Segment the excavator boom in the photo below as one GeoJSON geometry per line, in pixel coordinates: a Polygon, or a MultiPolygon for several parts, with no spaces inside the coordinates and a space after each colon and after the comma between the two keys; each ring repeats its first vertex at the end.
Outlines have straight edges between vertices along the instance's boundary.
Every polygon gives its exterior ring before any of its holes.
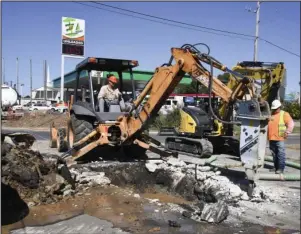
{"type": "MultiPolygon", "coordinates": [[[[188,74],[194,79],[209,89],[209,84],[211,73],[201,64],[200,60],[202,60],[210,64],[209,59],[200,59],[198,54],[192,52],[188,49],[178,48],[171,48],[172,59],[175,61],[175,65],[168,64],[168,66],[162,66],[157,68],[153,76],[134,103],[133,111],[139,107],[146,96],[149,95],[148,100],[143,105],[140,112],[135,117],[121,117],[120,121],[124,122],[124,126],[128,126],[127,133],[128,138],[133,135],[138,131],[140,131],[150,118],[156,115],[166,100],[174,90],[186,73],[188,74]]],[[[241,79],[239,85],[237,85],[236,90],[233,91],[219,80],[213,76],[212,81],[212,92],[221,97],[225,105],[237,99],[238,95],[243,96],[239,94],[245,85],[250,83],[250,79],[241,79]]],[[[225,66],[215,62],[213,66],[221,70],[229,70],[225,66]]]]}

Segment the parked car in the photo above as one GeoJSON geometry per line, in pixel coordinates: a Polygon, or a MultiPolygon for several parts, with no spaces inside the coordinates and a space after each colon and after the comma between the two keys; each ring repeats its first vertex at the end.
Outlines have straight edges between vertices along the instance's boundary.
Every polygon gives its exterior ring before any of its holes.
{"type": "Polygon", "coordinates": [[[12,109],[13,111],[18,110],[23,110],[23,106],[21,105],[16,105],[12,106],[12,109]]]}
{"type": "Polygon", "coordinates": [[[57,110],[58,112],[63,113],[68,111],[68,107],[66,106],[65,106],[59,105],[61,106],[57,106],[54,108],[56,112],[57,110]]]}
{"type": "Polygon", "coordinates": [[[53,110],[54,112],[55,108],[50,106],[46,104],[40,103],[36,103],[38,104],[33,104],[30,108],[29,106],[29,111],[44,110],[53,110]]]}

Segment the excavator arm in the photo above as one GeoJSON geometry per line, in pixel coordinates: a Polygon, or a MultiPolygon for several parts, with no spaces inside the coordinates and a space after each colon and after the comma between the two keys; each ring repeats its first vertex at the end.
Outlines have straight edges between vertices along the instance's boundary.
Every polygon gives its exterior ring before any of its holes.
{"type": "MultiPolygon", "coordinates": [[[[169,64],[157,68],[153,76],[147,84],[137,99],[134,103],[133,111],[136,111],[146,96],[149,95],[148,100],[143,105],[140,111],[136,113],[136,117],[121,116],[119,120],[127,130],[126,138],[129,138],[142,130],[144,124],[146,124],[149,119],[157,114],[165,101],[174,90],[186,73],[188,74],[194,79],[209,89],[209,83],[211,76],[210,72],[202,65],[201,61],[223,71],[231,72],[228,68],[217,61],[206,55],[198,53],[187,48],[172,48],[171,51],[172,56],[169,64]],[[175,61],[175,65],[171,65],[171,61],[175,61]]],[[[223,101],[223,105],[225,110],[228,104],[233,102],[238,99],[241,99],[246,91],[250,91],[249,89],[245,89],[247,84],[251,83],[250,79],[242,77],[239,83],[233,91],[219,80],[213,76],[212,81],[212,92],[221,97],[223,101]]],[[[226,110],[223,117],[229,116],[226,110]]]]}

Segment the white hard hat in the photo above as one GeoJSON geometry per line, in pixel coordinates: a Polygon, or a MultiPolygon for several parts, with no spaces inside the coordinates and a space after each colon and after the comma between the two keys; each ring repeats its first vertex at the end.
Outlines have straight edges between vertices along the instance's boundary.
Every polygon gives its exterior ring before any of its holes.
{"type": "Polygon", "coordinates": [[[281,102],[279,100],[275,100],[272,102],[271,109],[273,110],[277,109],[281,106],[281,102]]]}

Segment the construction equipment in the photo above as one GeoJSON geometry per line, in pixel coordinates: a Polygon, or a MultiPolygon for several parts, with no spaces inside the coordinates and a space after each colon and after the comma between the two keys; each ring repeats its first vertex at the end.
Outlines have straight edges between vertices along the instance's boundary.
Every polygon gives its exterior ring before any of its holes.
{"type": "MultiPolygon", "coordinates": [[[[226,126],[237,124],[241,126],[241,131],[246,134],[241,134],[241,159],[244,164],[249,180],[254,181],[257,169],[263,165],[266,145],[267,125],[270,115],[268,102],[260,101],[255,95],[253,87],[253,80],[234,72],[212,57],[207,53],[201,53],[194,45],[186,44],[180,48],[171,48],[172,55],[168,63],[156,68],[155,72],[138,97],[132,102],[129,110],[125,111],[121,104],[112,104],[107,112],[100,112],[97,108],[97,103],[94,93],[96,84],[92,81],[91,70],[106,71],[117,71],[122,84],[122,71],[129,70],[138,65],[137,61],[107,59],[99,58],[88,58],[76,66],[77,77],[74,95],[70,98],[69,113],[69,120],[67,130],[67,136],[60,136],[67,138],[68,151],[73,156],[73,160],[80,160],[90,151],[95,148],[110,145],[114,147],[124,147],[131,146],[136,144],[142,148],[159,153],[166,152],[151,145],[159,143],[150,137],[144,137],[143,132],[148,126],[149,122],[158,112],[163,104],[179,83],[186,73],[199,82],[209,88],[209,107],[212,115],[226,126]],[[217,79],[213,77],[213,67],[241,78],[236,87],[233,91],[217,79]],[[214,114],[211,105],[211,91],[217,94],[222,98],[224,111],[220,118],[214,114]],[[79,97],[80,82],[89,86],[88,90],[82,88],[82,93],[89,92],[89,100],[84,100],[79,97]],[[84,70],[88,70],[89,79],[79,79],[79,74],[84,70]],[[205,68],[202,63],[210,64],[210,72],[205,68]],[[247,92],[250,96],[250,100],[242,100],[247,92]],[[148,100],[142,105],[143,100],[149,94],[148,100]],[[233,119],[233,109],[237,110],[236,115],[233,119]]],[[[198,154],[200,149],[203,145],[202,141],[187,139],[179,139],[189,142],[184,148],[194,148],[193,154],[198,154]]],[[[52,127],[51,130],[52,140],[60,134],[55,135],[52,127]]],[[[167,140],[166,145],[174,143],[167,140]]],[[[180,145],[174,144],[176,149],[180,145]]],[[[170,154],[178,152],[169,151],[170,154]]],[[[133,85],[133,96],[135,91],[133,85]]]]}
{"type": "Polygon", "coordinates": [[[13,88],[7,85],[2,84],[2,92],[1,97],[2,95],[1,101],[2,99],[1,106],[3,111],[5,111],[10,107],[11,107],[16,104],[17,104],[18,98],[18,92],[13,88]]]}
{"type": "MultiPolygon", "coordinates": [[[[231,69],[240,73],[244,76],[253,79],[256,87],[262,99],[267,100],[270,106],[273,100],[278,99],[284,100],[286,84],[286,70],[285,66],[283,62],[262,62],[244,61],[239,63],[231,69]]],[[[234,87],[237,83],[236,79],[230,73],[230,78],[227,85],[229,88],[234,87]]]]}
{"type": "Polygon", "coordinates": [[[1,100],[1,119],[5,120],[8,119],[12,119],[19,118],[25,115],[23,114],[25,113],[16,112],[12,110],[12,107],[17,104],[18,101],[20,96],[16,90],[16,89],[4,84],[2,84],[1,91],[2,89],[1,100]]]}
{"type": "MultiPolygon", "coordinates": [[[[208,146],[214,145],[213,150],[214,153],[232,153],[239,156],[239,141],[233,137],[232,129],[231,128],[226,132],[222,123],[211,116],[208,110],[208,102],[206,108],[188,107],[181,108],[180,112],[181,118],[180,125],[176,132],[180,136],[185,136],[190,138],[207,139],[212,143],[208,146]]],[[[268,63],[264,62],[243,61],[238,63],[231,70],[239,73],[244,76],[254,80],[254,85],[257,89],[256,92],[261,99],[267,101],[271,106],[271,102],[276,99],[284,99],[286,80],[286,68],[282,62],[277,63],[275,62],[268,63]]],[[[228,72],[228,77],[229,77],[225,83],[231,90],[234,90],[242,78],[228,72]]],[[[198,155],[201,157],[209,156],[212,150],[209,146],[209,150],[204,150],[198,155]]],[[[213,108],[216,113],[222,115],[225,109],[223,108],[218,109],[219,105],[215,105],[213,108]]],[[[207,141],[201,140],[201,141],[205,142],[207,141]]]]}

